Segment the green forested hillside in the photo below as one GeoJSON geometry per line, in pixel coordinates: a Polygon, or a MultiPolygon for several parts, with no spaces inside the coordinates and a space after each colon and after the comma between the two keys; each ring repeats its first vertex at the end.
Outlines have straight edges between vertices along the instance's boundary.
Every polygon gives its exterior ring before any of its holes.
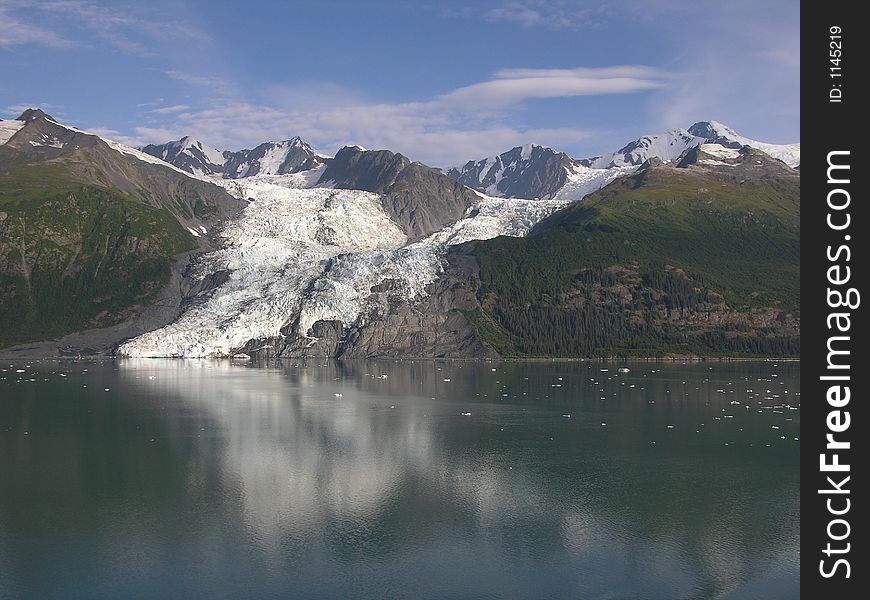
{"type": "Polygon", "coordinates": [[[675,168],[659,165],[621,179],[545,221],[527,238],[498,238],[477,244],[473,251],[479,263],[481,283],[479,298],[482,308],[469,315],[483,337],[501,354],[517,356],[574,356],[692,354],[715,355],[797,355],[799,351],[799,174],[755,151],[737,166],[675,168]]]}
{"type": "Polygon", "coordinates": [[[168,278],[173,256],[196,247],[193,237],[166,211],[148,205],[118,190],[79,183],[62,164],[22,165],[0,174],[0,324],[0,347],[27,341],[44,339],[92,327],[110,325],[133,315],[145,305],[168,278]]]}

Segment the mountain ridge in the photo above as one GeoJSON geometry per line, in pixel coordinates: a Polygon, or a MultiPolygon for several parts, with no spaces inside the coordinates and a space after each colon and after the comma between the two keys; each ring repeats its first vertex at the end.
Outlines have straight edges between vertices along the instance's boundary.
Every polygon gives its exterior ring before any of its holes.
{"type": "Polygon", "coordinates": [[[28,339],[109,324],[98,344],[84,333],[56,342],[59,352],[94,349],[131,356],[347,356],[585,356],[603,353],[717,353],[789,355],[798,345],[799,299],[794,295],[800,172],[744,143],[715,122],[697,124],[684,136],[665,153],[650,135],[622,147],[623,162],[600,169],[534,143],[514,148],[495,159],[465,163],[480,192],[438,170],[391,151],[347,146],[310,169],[301,161],[274,175],[286,163],[288,147],[305,148],[294,140],[229,173],[246,173],[238,177],[190,172],[177,165],[191,157],[212,165],[227,156],[189,137],[164,152],[169,161],[59,124],[35,110],[16,122],[0,121],[0,231],[0,287],[18,302],[0,307],[7,320],[19,320],[28,339]],[[35,310],[68,315],[52,329],[36,329],[29,315],[35,310]],[[156,302],[165,303],[159,317],[143,319],[156,302]],[[750,261],[760,258],[761,278],[751,278],[750,261]],[[534,313],[540,328],[523,316],[534,313]]]}
{"type": "Polygon", "coordinates": [[[0,341],[4,346],[11,342],[74,332],[85,328],[108,326],[134,317],[159,295],[159,289],[171,279],[176,257],[188,252],[211,249],[206,233],[239,210],[239,202],[224,190],[179,171],[172,166],[153,159],[146,161],[91,134],[61,125],[40,110],[22,112],[21,124],[0,146],[0,289],[0,309],[5,325],[0,341]]]}
{"type": "Polygon", "coordinates": [[[139,148],[144,152],[172,164],[181,169],[198,176],[215,175],[231,179],[257,175],[274,175],[291,174],[315,168],[322,164],[325,157],[317,153],[305,142],[297,136],[288,140],[264,142],[251,149],[245,149],[237,151],[219,151],[188,135],[180,139],[162,144],[150,144],[139,148]]]}
{"type": "Polygon", "coordinates": [[[467,162],[462,167],[452,167],[446,170],[447,174],[469,187],[492,196],[520,198],[553,198],[573,179],[572,175],[587,169],[601,170],[612,169],[636,169],[654,157],[665,162],[677,161],[688,149],[704,144],[718,144],[728,148],[737,149],[747,145],[761,150],[793,167],[798,167],[800,162],[799,144],[778,145],[755,141],[741,136],[728,127],[716,121],[700,121],[685,129],[678,129],[660,134],[645,135],[628,143],[613,153],[590,158],[576,159],[547,147],[535,145],[518,146],[497,156],[467,162]]]}

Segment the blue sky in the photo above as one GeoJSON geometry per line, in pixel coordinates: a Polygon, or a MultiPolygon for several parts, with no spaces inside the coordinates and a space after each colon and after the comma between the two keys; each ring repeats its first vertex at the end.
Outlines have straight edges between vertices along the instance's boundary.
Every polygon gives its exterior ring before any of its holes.
{"type": "Polygon", "coordinates": [[[445,166],[498,153],[527,142],[543,143],[579,158],[613,151],[631,139],[708,119],[722,121],[749,138],[778,143],[799,142],[799,1],[791,0],[701,2],[685,0],[496,0],[420,3],[388,0],[249,2],[198,1],[104,2],[85,0],[0,0],[0,118],[16,117],[26,106],[40,106],[59,120],[134,145],[167,141],[189,134],[219,149],[235,149],[298,135],[327,154],[348,143],[395,150],[432,165],[445,166]]]}

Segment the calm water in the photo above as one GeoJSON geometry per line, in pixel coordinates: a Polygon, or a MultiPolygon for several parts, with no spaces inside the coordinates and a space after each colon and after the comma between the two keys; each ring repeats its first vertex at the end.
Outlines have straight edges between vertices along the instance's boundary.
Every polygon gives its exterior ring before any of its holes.
{"type": "Polygon", "coordinates": [[[152,361],[4,363],[0,375],[0,598],[570,598],[635,599],[716,598],[794,599],[799,597],[799,365],[794,363],[634,363],[626,375],[602,363],[291,363],[269,367],[212,362],[152,361]]]}

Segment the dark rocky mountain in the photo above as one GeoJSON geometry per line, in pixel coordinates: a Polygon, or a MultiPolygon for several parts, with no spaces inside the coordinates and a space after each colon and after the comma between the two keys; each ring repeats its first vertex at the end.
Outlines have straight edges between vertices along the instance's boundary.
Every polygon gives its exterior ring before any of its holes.
{"type": "Polygon", "coordinates": [[[238,201],[218,187],[189,177],[158,161],[147,162],[112,147],[100,138],[61,125],[40,110],[28,110],[20,116],[23,125],[0,148],[0,319],[4,324],[0,345],[56,336],[83,329],[113,325],[141,313],[158,295],[181,255],[209,245],[205,232],[238,210],[238,201]]]}
{"type": "Polygon", "coordinates": [[[177,140],[158,145],[152,144],[139,148],[144,152],[169,163],[180,169],[196,175],[210,175],[223,173],[226,159],[222,153],[189,136],[177,140]]]}
{"type": "Polygon", "coordinates": [[[363,149],[357,146],[349,146],[340,149],[332,159],[328,162],[325,170],[318,180],[317,185],[330,185],[342,189],[357,189],[377,193],[381,193],[394,183],[399,175],[411,162],[407,157],[387,150],[372,151],[363,149]]]}
{"type": "Polygon", "coordinates": [[[450,177],[469,187],[496,197],[540,199],[551,198],[565,184],[568,171],[574,167],[574,161],[564,153],[556,152],[552,149],[536,145],[531,145],[514,148],[495,157],[476,161],[470,161],[460,168],[451,168],[446,172],[450,177]]]}
{"type": "Polygon", "coordinates": [[[364,150],[358,147],[343,147],[328,164],[316,185],[330,185],[337,188],[365,190],[382,195],[382,205],[388,214],[412,240],[423,238],[460,219],[479,198],[474,192],[435,169],[410,160],[402,155],[385,150],[377,151],[364,150]]]}
{"type": "Polygon", "coordinates": [[[315,168],[323,164],[325,157],[316,153],[310,146],[298,137],[278,142],[267,142],[259,145],[254,148],[237,151],[218,151],[188,136],[179,140],[157,145],[153,144],[142,147],[142,151],[195,175],[217,175],[227,178],[233,179],[261,174],[276,175],[294,173],[315,168]]]}

